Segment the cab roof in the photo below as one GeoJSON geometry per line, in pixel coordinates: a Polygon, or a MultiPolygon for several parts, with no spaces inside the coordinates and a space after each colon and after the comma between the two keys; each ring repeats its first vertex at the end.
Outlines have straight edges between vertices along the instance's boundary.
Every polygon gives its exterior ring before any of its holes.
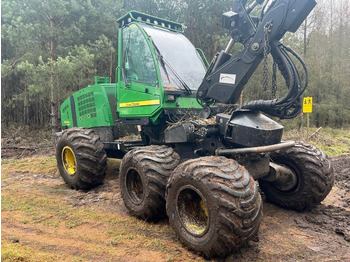
{"type": "Polygon", "coordinates": [[[184,32],[183,27],[180,23],[173,22],[168,20],[153,16],[136,11],[131,11],[126,14],[117,20],[118,23],[120,28],[125,26],[133,22],[136,22],[148,24],[153,26],[162,28],[177,32],[182,33],[184,32]]]}

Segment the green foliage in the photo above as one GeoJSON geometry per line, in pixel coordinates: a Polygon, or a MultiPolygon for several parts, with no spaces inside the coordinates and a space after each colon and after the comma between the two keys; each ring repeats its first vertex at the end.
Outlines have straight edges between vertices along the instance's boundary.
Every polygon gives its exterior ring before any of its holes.
{"type": "MultiPolygon", "coordinates": [[[[113,81],[117,58],[117,19],[132,9],[182,23],[185,28],[185,34],[195,46],[202,48],[210,61],[217,51],[224,49],[230,39],[229,32],[221,27],[221,14],[231,9],[232,0],[211,1],[207,0],[122,0],[104,0],[100,1],[90,0],[9,0],[1,2],[2,13],[1,34],[2,47],[1,58],[2,68],[1,72],[2,86],[2,122],[6,125],[13,123],[24,123],[33,126],[42,126],[49,123],[52,103],[51,88],[58,102],[53,106],[58,108],[61,102],[72,93],[92,83],[94,75],[107,76],[113,81]]],[[[350,123],[350,108],[348,104],[350,97],[349,79],[350,75],[350,49],[350,11],[348,2],[338,0],[330,1],[320,0],[314,11],[296,34],[287,33],[282,41],[304,56],[310,72],[309,86],[304,96],[314,96],[314,112],[311,116],[311,124],[317,126],[347,127],[350,123]]],[[[246,86],[243,97],[245,102],[254,99],[270,99],[270,92],[264,92],[262,85],[263,71],[261,65],[246,86]]],[[[277,80],[279,88],[277,95],[281,96],[286,92],[284,80],[279,73],[277,80]]],[[[253,11],[254,15],[259,15],[261,7],[253,11]]],[[[234,53],[243,47],[235,45],[234,53]]]]}
{"type": "Polygon", "coordinates": [[[58,102],[53,105],[56,109],[64,99],[72,93],[93,83],[94,75],[110,76],[114,72],[116,57],[115,44],[117,40],[117,18],[122,14],[120,10],[121,2],[114,0],[95,1],[75,0],[64,1],[42,0],[11,0],[2,2],[2,26],[1,30],[2,50],[2,121],[6,126],[11,123],[26,124],[33,126],[49,123],[53,100],[51,89],[58,102]]]}

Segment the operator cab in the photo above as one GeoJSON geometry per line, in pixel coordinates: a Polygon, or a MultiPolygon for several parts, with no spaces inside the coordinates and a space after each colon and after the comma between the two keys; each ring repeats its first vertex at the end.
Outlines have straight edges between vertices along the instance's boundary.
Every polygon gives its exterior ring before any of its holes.
{"type": "Polygon", "coordinates": [[[180,90],[187,90],[196,91],[200,85],[206,72],[205,66],[200,56],[195,48],[192,44],[183,34],[182,25],[161,19],[149,16],[138,12],[132,11],[119,20],[122,38],[122,54],[121,64],[122,78],[128,84],[132,82],[136,82],[166,88],[174,88],[180,90]]]}
{"type": "Polygon", "coordinates": [[[189,40],[183,35],[183,28],[180,24],[138,12],[132,11],[119,19],[119,46],[117,76],[117,109],[119,121],[126,123],[140,125],[147,125],[151,122],[155,123],[162,114],[180,115],[179,111],[188,109],[201,110],[201,106],[196,99],[196,93],[206,73],[206,67],[199,53],[189,40]]]}

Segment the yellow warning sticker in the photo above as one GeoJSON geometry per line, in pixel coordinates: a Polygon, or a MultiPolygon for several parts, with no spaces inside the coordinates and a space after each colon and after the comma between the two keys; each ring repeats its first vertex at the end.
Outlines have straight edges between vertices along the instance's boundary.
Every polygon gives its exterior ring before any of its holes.
{"type": "Polygon", "coordinates": [[[305,97],[303,100],[303,113],[312,113],[313,97],[305,97]]]}

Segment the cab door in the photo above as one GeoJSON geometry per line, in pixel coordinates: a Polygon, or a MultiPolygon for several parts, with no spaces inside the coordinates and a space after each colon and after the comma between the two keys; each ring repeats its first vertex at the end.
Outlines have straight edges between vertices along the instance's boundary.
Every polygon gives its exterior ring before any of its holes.
{"type": "Polygon", "coordinates": [[[152,118],[158,113],[161,108],[161,100],[159,84],[159,75],[152,44],[145,32],[139,24],[130,24],[122,29],[121,36],[122,37],[121,42],[122,49],[119,66],[121,72],[117,90],[117,102],[119,118],[152,118]]]}

